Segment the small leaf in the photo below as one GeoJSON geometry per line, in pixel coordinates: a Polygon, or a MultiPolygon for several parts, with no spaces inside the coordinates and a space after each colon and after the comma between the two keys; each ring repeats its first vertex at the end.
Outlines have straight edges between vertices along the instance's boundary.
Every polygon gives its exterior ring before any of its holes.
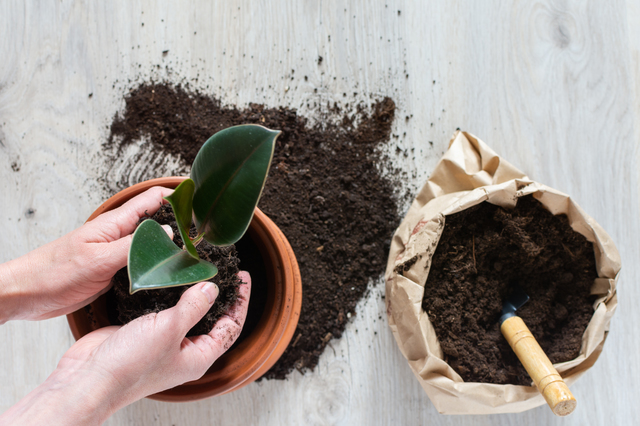
{"type": "Polygon", "coordinates": [[[164,198],[169,201],[172,207],[180,234],[186,249],[190,255],[199,260],[199,256],[195,247],[189,236],[189,230],[191,226],[192,218],[192,205],[195,186],[194,181],[190,179],[186,179],[176,188],[172,194],[164,198]]]}
{"type": "Polygon", "coordinates": [[[218,271],[216,266],[206,261],[194,258],[184,250],[177,247],[158,223],[152,220],[145,220],[136,229],[129,252],[128,267],[131,294],[143,289],[170,287],[195,283],[212,278],[218,271]]]}
{"type": "Polygon", "coordinates": [[[242,125],[228,128],[213,135],[201,148],[192,165],[191,176],[195,183],[195,192],[193,202],[194,219],[199,234],[204,232],[206,240],[212,244],[220,246],[233,244],[240,239],[248,227],[264,186],[272,158],[276,139],[281,132],[272,130],[256,125],[242,125]]]}

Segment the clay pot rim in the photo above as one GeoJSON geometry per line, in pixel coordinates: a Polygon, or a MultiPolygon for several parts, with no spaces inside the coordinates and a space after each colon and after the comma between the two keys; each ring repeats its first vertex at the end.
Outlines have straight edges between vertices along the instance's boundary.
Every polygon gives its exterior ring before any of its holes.
{"type": "MultiPolygon", "coordinates": [[[[272,265],[266,265],[270,281],[268,287],[283,288],[281,292],[270,292],[262,317],[253,332],[233,350],[223,355],[202,378],[150,396],[148,398],[164,401],[175,402],[194,401],[230,392],[248,384],[259,378],[275,364],[289,344],[297,327],[302,301],[302,292],[300,274],[295,255],[286,238],[275,224],[257,207],[248,232],[261,238],[254,241],[259,248],[265,261],[269,260],[272,265]]],[[[155,186],[174,188],[187,177],[166,177],[148,180],[127,188],[110,198],[94,211],[87,221],[95,219],[98,215],[118,207],[131,198],[155,186]]],[[[77,323],[87,316],[81,309],[66,316],[75,340],[82,336],[77,323]]]]}

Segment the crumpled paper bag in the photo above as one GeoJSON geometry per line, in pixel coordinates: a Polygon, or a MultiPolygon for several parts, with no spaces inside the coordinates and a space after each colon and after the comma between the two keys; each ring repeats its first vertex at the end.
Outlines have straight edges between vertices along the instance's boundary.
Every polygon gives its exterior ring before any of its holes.
{"type": "Polygon", "coordinates": [[[483,142],[469,133],[457,131],[453,136],[449,148],[416,198],[393,237],[386,272],[386,307],[390,326],[399,347],[421,385],[438,411],[444,414],[484,414],[521,412],[546,403],[535,386],[502,385],[482,383],[466,383],[443,359],[443,353],[428,315],[421,307],[426,282],[432,258],[445,225],[447,215],[455,213],[485,201],[504,207],[514,207],[518,197],[531,194],[554,214],[566,214],[573,229],[586,237],[594,246],[598,276],[590,291],[598,296],[594,306],[594,314],[585,331],[579,356],[574,360],[554,365],[569,386],[589,368],[593,365],[601,352],[608,332],[611,318],[617,306],[616,283],[621,264],[619,254],[612,241],[602,228],[565,194],[529,179],[519,170],[500,157],[483,142]]]}

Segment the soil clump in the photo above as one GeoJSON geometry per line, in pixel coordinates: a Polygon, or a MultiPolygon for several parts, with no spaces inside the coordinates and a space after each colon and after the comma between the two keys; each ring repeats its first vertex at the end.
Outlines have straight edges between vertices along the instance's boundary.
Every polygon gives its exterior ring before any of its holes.
{"type": "Polygon", "coordinates": [[[281,229],[291,244],[300,266],[303,290],[302,309],[298,326],[291,343],[279,361],[264,377],[282,379],[295,368],[302,372],[315,367],[322,352],[331,339],[341,337],[350,316],[355,314],[356,303],[366,294],[369,281],[376,279],[384,273],[390,239],[400,220],[394,190],[399,185],[380,171],[383,165],[390,168],[380,148],[389,141],[391,126],[395,113],[395,103],[389,98],[379,99],[370,107],[356,106],[347,111],[332,105],[313,122],[297,114],[296,110],[284,107],[270,108],[253,103],[244,109],[222,105],[218,99],[186,88],[165,83],[145,83],[131,90],[125,97],[125,110],[113,118],[110,137],[104,148],[118,151],[144,137],[149,140],[153,149],[179,156],[187,165],[191,163],[202,144],[214,133],[232,125],[253,123],[284,132],[277,140],[272,165],[259,206],[281,229]]]}
{"type": "Polygon", "coordinates": [[[594,313],[593,304],[595,297],[590,295],[590,290],[597,276],[593,246],[586,238],[572,229],[565,215],[554,216],[531,196],[520,197],[513,211],[486,202],[446,217],[444,230],[436,249],[426,284],[422,307],[429,316],[444,353],[444,358],[465,381],[530,386],[532,381],[500,332],[498,321],[504,300],[511,294],[514,285],[518,285],[530,296],[530,300],[517,311],[553,364],[575,359],[579,352],[584,331],[594,313]]]}

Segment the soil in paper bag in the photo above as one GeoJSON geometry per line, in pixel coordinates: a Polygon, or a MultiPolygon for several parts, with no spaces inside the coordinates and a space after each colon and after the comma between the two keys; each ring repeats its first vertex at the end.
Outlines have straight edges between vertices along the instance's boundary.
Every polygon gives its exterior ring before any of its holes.
{"type": "Polygon", "coordinates": [[[510,294],[515,282],[531,297],[529,301],[517,311],[553,364],[571,360],[578,356],[583,333],[594,312],[592,305],[596,297],[590,295],[590,290],[597,276],[593,246],[584,236],[572,230],[565,215],[554,216],[530,195],[519,199],[514,210],[507,210],[486,202],[466,210],[446,217],[444,230],[433,257],[433,262],[425,287],[423,306],[433,324],[444,354],[445,360],[466,382],[524,385],[531,385],[531,380],[499,330],[498,322],[503,302],[510,294]]]}

